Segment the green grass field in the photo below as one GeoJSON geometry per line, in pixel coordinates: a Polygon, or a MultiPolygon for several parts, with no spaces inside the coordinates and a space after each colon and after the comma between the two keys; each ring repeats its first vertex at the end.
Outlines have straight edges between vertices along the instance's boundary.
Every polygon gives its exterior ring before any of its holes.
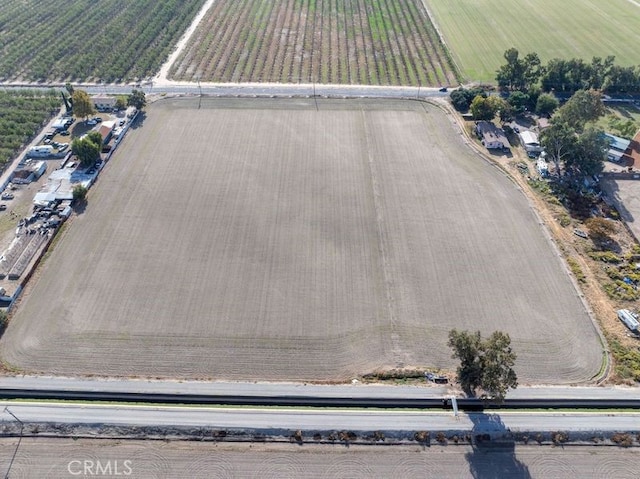
{"type": "Polygon", "coordinates": [[[624,66],[640,65],[640,2],[632,0],[531,0],[459,0],[455,2],[448,0],[425,0],[464,79],[468,81],[494,82],[496,69],[503,63],[502,55],[507,48],[516,47],[522,55],[531,52],[537,52],[544,63],[552,58],[572,58],[577,57],[589,60],[594,56],[615,55],[617,64],[624,66]]]}

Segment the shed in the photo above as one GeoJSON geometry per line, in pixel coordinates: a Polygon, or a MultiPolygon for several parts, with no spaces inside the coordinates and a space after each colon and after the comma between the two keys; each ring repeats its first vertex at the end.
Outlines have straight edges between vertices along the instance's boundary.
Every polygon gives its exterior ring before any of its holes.
{"type": "Polygon", "coordinates": [[[519,138],[521,143],[523,147],[527,153],[540,153],[543,149],[540,144],[538,137],[533,131],[528,130],[524,130],[519,133],[519,138]]]}
{"type": "Polygon", "coordinates": [[[115,106],[116,102],[116,98],[111,96],[103,95],[95,95],[91,97],[93,102],[96,109],[100,110],[111,109],[115,106]]]}

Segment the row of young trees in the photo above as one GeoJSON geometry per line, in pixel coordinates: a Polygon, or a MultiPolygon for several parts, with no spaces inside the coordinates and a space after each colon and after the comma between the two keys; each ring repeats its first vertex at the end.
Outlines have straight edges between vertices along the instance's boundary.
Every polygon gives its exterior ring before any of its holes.
{"type": "Polygon", "coordinates": [[[153,75],[171,52],[175,44],[201,7],[205,0],[138,0],[134,1],[46,0],[6,0],[0,3],[0,23],[2,27],[0,65],[0,78],[4,80],[15,79],[34,81],[45,81],[69,79],[79,81],[100,79],[107,82],[136,80],[153,75]]]}
{"type": "Polygon", "coordinates": [[[593,57],[589,63],[577,57],[569,60],[554,58],[543,65],[537,53],[528,53],[522,58],[516,48],[509,48],[503,55],[506,62],[497,70],[496,80],[501,89],[529,93],[534,89],[539,88],[546,92],[572,93],[581,90],[596,89],[608,94],[631,93],[640,93],[640,66],[625,66],[615,65],[615,56],[609,56],[605,58],[593,57]]]}
{"type": "Polygon", "coordinates": [[[10,91],[0,91],[0,169],[12,158],[17,154],[21,147],[29,141],[50,117],[57,113],[60,107],[60,96],[53,90],[44,92],[35,90],[14,90],[10,91]]]}

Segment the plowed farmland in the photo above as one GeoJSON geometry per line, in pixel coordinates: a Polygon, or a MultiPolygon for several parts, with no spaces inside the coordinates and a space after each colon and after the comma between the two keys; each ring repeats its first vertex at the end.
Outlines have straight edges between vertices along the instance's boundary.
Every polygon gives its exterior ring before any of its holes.
{"type": "Polygon", "coordinates": [[[170,76],[177,80],[227,82],[265,82],[434,86],[455,83],[455,75],[439,37],[420,0],[217,0],[214,4],[171,69],[170,76]]]}
{"type": "Polygon", "coordinates": [[[603,354],[596,332],[562,264],[521,192],[499,171],[470,152],[439,108],[410,101],[318,101],[318,110],[310,100],[218,100],[170,99],[151,105],[143,125],[131,131],[90,193],[88,210],[74,218],[28,288],[0,343],[0,352],[7,363],[26,371],[55,373],[284,380],[343,380],[378,368],[415,365],[455,367],[445,340],[451,327],[510,333],[518,359],[517,368],[522,382],[571,383],[587,380],[598,372],[603,354]]]}

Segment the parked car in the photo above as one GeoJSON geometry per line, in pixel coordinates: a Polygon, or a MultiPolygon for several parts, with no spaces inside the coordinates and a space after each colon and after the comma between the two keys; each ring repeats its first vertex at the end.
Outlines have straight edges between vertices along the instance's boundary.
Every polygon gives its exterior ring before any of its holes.
{"type": "Polygon", "coordinates": [[[61,134],[59,135],[64,136],[69,136],[70,134],[70,132],[66,130],[63,131],[59,133],[61,134]]]}
{"type": "Polygon", "coordinates": [[[97,125],[97,121],[95,119],[91,119],[86,121],[86,124],[90,126],[94,126],[97,125]]]}
{"type": "Polygon", "coordinates": [[[0,199],[5,200],[10,200],[14,199],[14,195],[11,193],[3,193],[0,198],[0,199]]]}
{"type": "Polygon", "coordinates": [[[588,238],[588,234],[582,230],[576,228],[573,232],[574,232],[574,234],[582,238],[586,239],[588,238]]]}
{"type": "Polygon", "coordinates": [[[7,205],[5,204],[0,204],[0,211],[3,211],[7,209],[7,205]]]}
{"type": "Polygon", "coordinates": [[[447,92],[447,87],[441,87],[439,90],[439,92],[447,92]]]}
{"type": "Polygon", "coordinates": [[[447,384],[448,382],[448,378],[444,376],[439,375],[429,372],[425,372],[425,377],[428,381],[433,382],[437,384],[447,384]]]}
{"type": "Polygon", "coordinates": [[[97,122],[97,123],[102,122],[102,118],[98,117],[94,117],[93,120],[97,122]]]}

